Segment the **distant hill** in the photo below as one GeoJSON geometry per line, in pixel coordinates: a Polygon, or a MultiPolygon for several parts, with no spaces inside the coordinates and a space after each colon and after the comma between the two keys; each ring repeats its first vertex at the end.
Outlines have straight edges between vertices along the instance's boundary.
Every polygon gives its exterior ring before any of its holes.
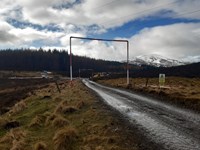
{"type": "Polygon", "coordinates": [[[181,61],[173,59],[168,58],[158,55],[153,54],[151,55],[144,55],[138,56],[134,58],[133,57],[130,61],[130,64],[139,65],[139,66],[143,65],[147,65],[157,67],[170,67],[184,65],[188,64],[188,63],[181,61]]]}
{"type": "MultiPolygon", "coordinates": [[[[26,50],[19,49],[15,50],[0,50],[0,70],[24,71],[44,71],[42,70],[61,72],[69,76],[69,57],[68,52],[63,50],[60,51],[56,50],[50,51],[45,51],[41,49],[37,50],[26,50]]],[[[79,69],[82,77],[86,77],[91,76],[92,73],[99,72],[109,72],[111,75],[111,77],[126,77],[126,63],[124,63],[113,61],[98,60],[96,59],[80,56],[73,56],[73,76],[79,76],[79,69]]],[[[172,76],[195,77],[200,77],[200,63],[193,63],[193,64],[177,66],[175,67],[156,67],[148,65],[130,65],[130,77],[157,77],[159,73],[164,73],[168,76],[172,76]]]]}
{"type": "MultiPolygon", "coordinates": [[[[46,51],[41,49],[37,50],[31,50],[29,49],[25,50],[19,49],[15,49],[17,50],[0,50],[0,70],[4,70],[23,71],[41,71],[45,70],[50,71],[65,72],[68,76],[69,74],[69,66],[70,58],[67,51],[62,50],[60,51],[56,50],[56,49],[52,51],[46,51]]],[[[85,70],[89,69],[94,71],[92,72],[123,72],[125,69],[126,64],[114,61],[111,61],[99,60],[91,58],[79,56],[74,56],[72,57],[73,61],[73,72],[74,76],[78,76],[79,70],[85,70]]]]}
{"type": "Polygon", "coordinates": [[[174,76],[191,77],[200,77],[200,62],[198,63],[196,63],[180,66],[165,68],[167,67],[158,67],[146,66],[142,66],[142,68],[140,69],[131,71],[131,76],[134,77],[158,77],[159,74],[162,73],[166,74],[166,76],[174,76]]]}

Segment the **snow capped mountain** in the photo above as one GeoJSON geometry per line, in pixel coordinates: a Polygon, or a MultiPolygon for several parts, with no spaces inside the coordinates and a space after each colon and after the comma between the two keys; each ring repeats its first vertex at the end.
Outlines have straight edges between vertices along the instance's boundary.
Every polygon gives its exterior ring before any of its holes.
{"type": "Polygon", "coordinates": [[[170,67],[183,65],[190,64],[182,61],[180,61],[176,60],[167,58],[159,55],[140,55],[142,56],[138,56],[130,60],[130,64],[141,65],[148,65],[158,67],[170,67]]]}

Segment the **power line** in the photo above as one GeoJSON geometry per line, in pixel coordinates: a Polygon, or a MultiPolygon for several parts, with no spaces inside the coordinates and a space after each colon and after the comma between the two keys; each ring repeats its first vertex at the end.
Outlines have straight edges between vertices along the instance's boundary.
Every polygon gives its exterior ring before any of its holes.
{"type": "MultiPolygon", "coordinates": [[[[181,17],[182,16],[194,14],[200,12],[200,9],[196,10],[188,12],[175,15],[174,18],[181,17]]],[[[116,23],[118,22],[113,22],[113,24],[116,23]]],[[[200,20],[199,18],[198,20],[200,20]]]]}
{"type": "Polygon", "coordinates": [[[139,14],[143,14],[147,12],[149,12],[153,10],[157,9],[164,6],[171,5],[175,3],[179,2],[179,0],[177,0],[173,2],[160,5],[147,9],[141,11],[135,12],[137,13],[132,13],[128,15],[126,15],[116,19],[111,20],[113,21],[108,21],[100,23],[102,24],[112,22],[114,21],[113,20],[120,20],[123,18],[131,16],[135,16],[139,14]]]}
{"type": "Polygon", "coordinates": [[[111,4],[115,2],[119,2],[121,0],[114,0],[112,1],[111,1],[100,6],[89,9],[89,10],[98,9],[102,8],[111,4]]]}
{"type": "MultiPolygon", "coordinates": [[[[200,9],[197,9],[199,10],[195,10],[190,12],[188,12],[176,15],[175,17],[180,17],[181,16],[188,15],[200,12],[200,9]]],[[[199,18],[199,20],[200,20],[200,19],[199,18]]]]}
{"type": "MultiPolygon", "coordinates": [[[[200,12],[200,8],[199,10],[197,10],[189,12],[176,15],[174,18],[180,17],[186,15],[190,15],[195,13],[199,13],[200,12]]],[[[131,27],[127,28],[126,29],[127,30],[129,30],[131,27]]],[[[124,30],[124,29],[120,29],[120,30],[124,30]]],[[[197,20],[200,21],[200,19],[197,20]]]]}

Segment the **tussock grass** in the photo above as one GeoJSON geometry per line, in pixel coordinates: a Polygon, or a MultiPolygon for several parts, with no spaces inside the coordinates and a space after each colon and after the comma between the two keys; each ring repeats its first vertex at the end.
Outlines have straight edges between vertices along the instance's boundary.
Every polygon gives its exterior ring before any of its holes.
{"type": "MultiPolygon", "coordinates": [[[[67,106],[69,105],[68,102],[69,101],[62,101],[56,108],[54,111],[54,113],[64,113],[64,114],[68,113],[72,113],[78,110],[76,106],[67,106]]],[[[80,105],[81,107],[81,104],[80,105]]]]}
{"type": "Polygon", "coordinates": [[[24,140],[19,140],[21,141],[14,140],[12,144],[12,148],[9,150],[24,150],[24,147],[26,143],[25,144],[24,140]]]}
{"type": "Polygon", "coordinates": [[[45,116],[41,115],[36,115],[38,116],[34,117],[29,125],[29,127],[41,127],[42,126],[45,119],[45,116]]]}
{"type": "Polygon", "coordinates": [[[51,124],[52,123],[54,119],[58,117],[58,114],[54,113],[50,114],[50,115],[46,117],[45,125],[47,126],[51,124]]]}
{"type": "Polygon", "coordinates": [[[74,145],[74,143],[77,139],[77,132],[74,128],[70,127],[65,127],[67,128],[64,128],[60,130],[54,135],[53,139],[54,145],[54,149],[57,150],[72,150],[74,145]]]}
{"type": "Polygon", "coordinates": [[[97,150],[105,150],[103,146],[98,146],[94,149],[97,150]]]}
{"type": "Polygon", "coordinates": [[[81,101],[76,104],[76,108],[81,109],[85,106],[85,102],[83,101],[81,101]]]}
{"type": "Polygon", "coordinates": [[[56,97],[54,100],[59,102],[59,101],[63,100],[59,97],[56,97]]]}
{"type": "Polygon", "coordinates": [[[25,101],[21,101],[17,103],[11,108],[11,110],[9,112],[10,115],[13,115],[11,114],[15,115],[19,113],[25,109],[27,108],[27,103],[26,105],[25,101]]]}
{"type": "Polygon", "coordinates": [[[52,125],[57,128],[60,128],[66,126],[70,124],[68,120],[61,116],[57,116],[52,122],[52,125]]]}
{"type": "Polygon", "coordinates": [[[64,108],[65,107],[69,104],[68,103],[65,99],[63,102],[62,100],[56,108],[54,112],[55,113],[62,113],[64,108]]]}
{"type": "Polygon", "coordinates": [[[5,118],[0,117],[0,128],[4,127],[8,122],[9,121],[5,118]]]}
{"type": "Polygon", "coordinates": [[[34,145],[34,150],[47,150],[47,146],[46,143],[45,143],[42,141],[39,142],[34,145]]]}
{"type": "Polygon", "coordinates": [[[48,116],[47,117],[45,123],[46,126],[51,125],[54,127],[59,128],[69,125],[71,123],[69,121],[60,115],[55,113],[52,113],[48,116]]]}
{"type": "Polygon", "coordinates": [[[101,136],[95,135],[91,135],[84,138],[84,143],[92,144],[96,144],[99,145],[103,143],[110,144],[110,143],[114,143],[114,139],[113,138],[109,138],[101,136]]]}
{"type": "MultiPolygon", "coordinates": [[[[113,132],[112,133],[113,129],[119,128],[114,125],[110,125],[110,115],[107,114],[107,110],[104,110],[104,107],[95,100],[96,97],[91,95],[87,88],[80,82],[76,81],[73,86],[67,86],[70,84],[66,84],[65,88],[62,89],[62,93],[58,93],[56,88],[54,84],[50,86],[35,91],[35,95],[31,95],[24,100],[25,105],[20,104],[22,106],[21,110],[15,111],[15,115],[12,111],[12,116],[10,112],[3,115],[0,119],[0,125],[4,126],[6,120],[10,121],[14,120],[20,123],[20,127],[7,130],[0,128],[0,149],[4,150],[8,150],[12,148],[12,150],[59,150],[75,150],[79,149],[84,150],[95,150],[98,146],[102,146],[105,150],[111,150],[111,146],[118,147],[119,145],[119,149],[130,150],[136,150],[129,147],[124,149],[125,146],[124,141],[128,141],[126,136],[121,136],[117,135],[118,139],[110,139],[120,132],[121,127],[117,132],[113,132]],[[52,100],[45,100],[41,99],[46,95],[50,95],[52,100]],[[120,138],[124,142],[118,142],[120,138]],[[79,132],[78,137],[77,136],[77,131],[79,132]]],[[[19,104],[17,104],[14,106],[18,106],[19,104]]]]}
{"type": "Polygon", "coordinates": [[[4,137],[0,139],[0,143],[4,144],[8,144],[11,145],[11,149],[9,150],[23,150],[24,148],[25,142],[26,132],[23,130],[19,128],[14,128],[16,129],[11,129],[4,137]]]}
{"type": "Polygon", "coordinates": [[[78,109],[74,106],[67,106],[63,108],[62,111],[64,114],[68,113],[72,113],[78,111],[78,109]]]}

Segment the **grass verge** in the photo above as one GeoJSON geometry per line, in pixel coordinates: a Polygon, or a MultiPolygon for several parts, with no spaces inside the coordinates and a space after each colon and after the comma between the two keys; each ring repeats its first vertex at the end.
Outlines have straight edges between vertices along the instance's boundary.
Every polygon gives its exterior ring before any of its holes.
{"type": "Polygon", "coordinates": [[[28,150],[32,149],[37,150],[41,149],[44,150],[84,150],[137,150],[138,148],[136,140],[133,136],[127,136],[127,131],[124,131],[124,126],[121,126],[119,120],[113,117],[113,114],[98,100],[96,96],[91,93],[80,81],[76,80],[71,84],[67,81],[60,82],[59,84],[61,88],[61,93],[58,92],[55,84],[50,84],[45,88],[36,90],[33,94],[14,105],[10,110],[10,111],[2,115],[0,119],[0,149],[8,150],[13,149],[19,149],[28,150]],[[18,122],[18,127],[13,126],[8,129],[3,128],[7,122],[18,122]]]}
{"type": "Polygon", "coordinates": [[[200,78],[192,78],[172,77],[167,77],[166,80],[164,87],[160,88],[159,86],[159,82],[158,78],[149,78],[147,84],[147,78],[132,78],[130,79],[130,83],[132,86],[127,87],[125,78],[116,79],[100,80],[98,82],[105,85],[121,88],[128,88],[131,90],[139,92],[146,93],[150,94],[154,96],[158,96],[160,100],[165,101],[167,101],[173,104],[180,105],[183,107],[189,108],[200,112],[200,78]]]}

